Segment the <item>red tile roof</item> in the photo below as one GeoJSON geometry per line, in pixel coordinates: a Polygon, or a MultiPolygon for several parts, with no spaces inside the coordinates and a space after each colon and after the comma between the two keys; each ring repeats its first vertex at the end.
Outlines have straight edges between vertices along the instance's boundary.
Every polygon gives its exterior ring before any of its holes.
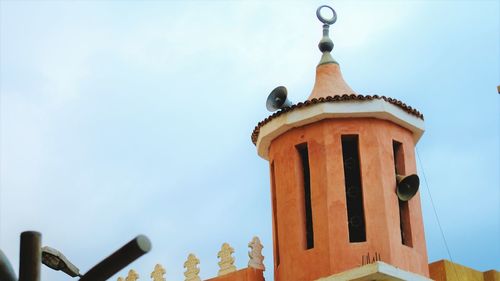
{"type": "Polygon", "coordinates": [[[325,98],[316,98],[295,104],[290,107],[285,108],[272,114],[265,119],[258,123],[252,132],[251,139],[255,146],[260,132],[260,128],[275,118],[283,114],[294,110],[297,108],[301,108],[316,104],[330,102],[359,101],[364,101],[377,99],[381,99],[399,107],[408,113],[413,115],[423,120],[424,119],[423,115],[417,110],[396,99],[388,97],[375,95],[341,95],[329,96],[325,98]]]}

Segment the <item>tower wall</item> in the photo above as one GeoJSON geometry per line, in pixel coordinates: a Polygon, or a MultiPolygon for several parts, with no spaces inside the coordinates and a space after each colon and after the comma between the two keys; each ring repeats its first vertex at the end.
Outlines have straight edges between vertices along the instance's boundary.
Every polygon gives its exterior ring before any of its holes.
{"type": "Polygon", "coordinates": [[[275,260],[275,280],[297,281],[313,280],[360,266],[363,262],[363,256],[378,257],[383,261],[408,271],[429,277],[419,193],[408,202],[409,220],[411,231],[411,247],[402,244],[398,198],[395,191],[396,185],[393,150],[393,140],[402,144],[405,174],[417,173],[414,152],[414,140],[412,132],[389,121],[370,118],[343,118],[323,120],[287,131],[272,141],[269,148],[269,160],[271,164],[273,207],[274,254],[275,260]],[[341,140],[343,135],[357,135],[366,237],[366,242],[349,242],[347,207],[343,157],[341,140]],[[310,194],[314,247],[307,250],[304,180],[303,164],[296,146],[307,142],[310,183],[310,194]]]}

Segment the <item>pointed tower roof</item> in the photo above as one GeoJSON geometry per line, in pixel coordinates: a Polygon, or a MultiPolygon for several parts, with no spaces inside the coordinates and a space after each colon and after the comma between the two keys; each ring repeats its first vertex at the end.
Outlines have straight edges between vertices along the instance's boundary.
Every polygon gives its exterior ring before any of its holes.
{"type": "Polygon", "coordinates": [[[311,93],[308,100],[323,98],[330,96],[345,95],[357,95],[345,81],[342,76],[341,72],[340,67],[337,63],[327,63],[318,65],[316,72],[315,84],[311,93]]]}
{"type": "Polygon", "coordinates": [[[316,12],[317,17],[323,24],[323,36],[318,45],[319,49],[323,54],[316,70],[316,74],[315,83],[311,94],[307,100],[311,100],[317,98],[340,95],[357,95],[344,80],[338,62],[330,55],[334,45],[333,42],[329,36],[329,26],[336,22],[337,17],[335,12],[330,6],[323,5],[318,8],[316,12]],[[328,19],[322,13],[322,11],[329,11],[331,15],[328,19]]]}

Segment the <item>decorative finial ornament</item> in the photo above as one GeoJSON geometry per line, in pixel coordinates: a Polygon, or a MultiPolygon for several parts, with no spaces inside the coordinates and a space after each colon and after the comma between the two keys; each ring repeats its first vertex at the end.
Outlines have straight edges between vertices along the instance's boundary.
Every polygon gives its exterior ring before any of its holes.
{"type": "Polygon", "coordinates": [[[316,14],[318,18],[323,24],[323,36],[320,41],[318,45],[319,49],[323,54],[319,63],[318,66],[324,64],[332,63],[339,64],[333,58],[330,53],[333,49],[334,45],[332,41],[329,36],[329,27],[337,21],[337,15],[334,9],[327,5],[323,5],[317,8],[316,14]],[[325,13],[329,12],[331,16],[329,17],[325,17],[325,13]]]}
{"type": "Polygon", "coordinates": [[[254,268],[262,270],[265,270],[265,267],[263,263],[264,257],[262,254],[263,245],[261,243],[259,238],[255,236],[248,244],[248,246],[251,250],[251,251],[247,253],[250,259],[248,263],[248,266],[254,268]]]}
{"type": "Polygon", "coordinates": [[[234,250],[228,243],[224,243],[221,248],[221,249],[218,253],[218,257],[220,260],[218,264],[220,268],[218,272],[218,276],[220,276],[236,271],[236,267],[234,265],[235,258],[231,256],[234,252],[234,250]]]}
{"type": "Polygon", "coordinates": [[[199,274],[200,270],[197,266],[200,262],[198,258],[193,254],[189,254],[187,260],[184,264],[184,268],[186,268],[186,269],[185,273],[184,271],[185,281],[201,281],[201,280],[198,274],[199,274]]]}
{"type": "Polygon", "coordinates": [[[156,264],[153,271],[150,276],[151,277],[153,281],[166,281],[166,280],[163,276],[165,275],[166,271],[161,264],[156,264]]]}
{"type": "Polygon", "coordinates": [[[135,270],[131,269],[132,270],[129,270],[127,277],[126,276],[125,281],[137,281],[139,279],[139,275],[138,274],[135,270]]]}

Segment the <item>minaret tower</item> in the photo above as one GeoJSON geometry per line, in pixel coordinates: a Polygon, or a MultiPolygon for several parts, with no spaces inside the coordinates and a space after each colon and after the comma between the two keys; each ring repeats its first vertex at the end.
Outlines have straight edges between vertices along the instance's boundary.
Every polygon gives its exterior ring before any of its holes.
{"type": "MultiPolygon", "coordinates": [[[[366,267],[377,267],[378,273],[387,270],[405,277],[384,280],[426,280],[429,275],[416,167],[414,148],[424,131],[423,115],[400,101],[382,96],[361,95],[354,92],[343,79],[339,65],[332,57],[333,42],[329,37],[329,28],[336,20],[336,12],[326,5],[317,9],[317,16],[323,24],[323,36],[319,44],[322,56],[316,70],[316,79],[312,92],[306,101],[293,104],[286,99],[286,88],[281,86],[275,89],[268,98],[268,109],[281,109],[261,122],[253,130],[252,139],[260,156],[270,162],[275,281],[309,281],[325,277],[330,280],[340,274],[365,277],[366,267]],[[326,10],[333,16],[326,18],[321,14],[326,10]],[[355,272],[364,268],[365,273],[355,272]]],[[[374,277],[368,280],[381,280],[374,277]]]]}

